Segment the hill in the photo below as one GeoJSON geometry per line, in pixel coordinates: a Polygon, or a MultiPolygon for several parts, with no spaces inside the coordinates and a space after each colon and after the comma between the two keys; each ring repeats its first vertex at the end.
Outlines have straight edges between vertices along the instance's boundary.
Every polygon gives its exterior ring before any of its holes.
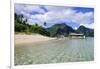
{"type": "Polygon", "coordinates": [[[68,36],[69,33],[74,32],[76,31],[74,30],[69,26],[64,23],[61,24],[56,24],[51,27],[47,28],[47,31],[50,32],[50,36],[53,37],[60,35],[68,36]]]}
{"type": "Polygon", "coordinates": [[[89,35],[89,37],[93,37],[94,35],[94,29],[90,29],[83,26],[80,26],[76,31],[77,33],[81,33],[88,37],[89,35]]]}

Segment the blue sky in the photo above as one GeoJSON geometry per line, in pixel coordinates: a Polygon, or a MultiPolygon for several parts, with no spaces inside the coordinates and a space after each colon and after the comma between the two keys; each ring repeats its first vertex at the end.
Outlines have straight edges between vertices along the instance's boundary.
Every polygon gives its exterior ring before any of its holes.
{"type": "Polygon", "coordinates": [[[76,29],[81,25],[86,26],[84,27],[92,28],[93,30],[94,26],[94,9],[92,8],[81,7],[77,7],[61,6],[52,6],[48,5],[50,6],[46,5],[37,5],[21,4],[15,4],[15,13],[19,14],[23,14],[25,19],[29,20],[28,21],[27,23],[28,23],[32,25],[36,23],[38,23],[38,25],[45,27],[50,27],[55,24],[60,23],[65,23],[70,26],[74,29],[76,29]],[[44,26],[44,22],[48,23],[47,24],[47,26],[44,26]]]}

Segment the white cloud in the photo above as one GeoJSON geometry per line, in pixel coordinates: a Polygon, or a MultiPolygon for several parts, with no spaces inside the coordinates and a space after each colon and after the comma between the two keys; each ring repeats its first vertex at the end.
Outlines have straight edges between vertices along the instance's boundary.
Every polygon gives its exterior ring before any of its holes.
{"type": "Polygon", "coordinates": [[[94,29],[94,23],[90,24],[79,24],[82,25],[88,28],[94,29]]]}
{"type": "Polygon", "coordinates": [[[35,5],[31,5],[19,4],[15,4],[15,12],[21,13],[22,11],[28,13],[34,13],[32,14],[37,13],[42,14],[46,12],[39,6],[35,5]]]}
{"type": "Polygon", "coordinates": [[[31,6],[25,6],[24,9],[25,12],[30,13],[36,12],[42,14],[46,12],[38,6],[34,6],[30,5],[31,6]]]}
{"type": "MultiPolygon", "coordinates": [[[[15,5],[15,11],[22,14],[27,18],[29,23],[31,24],[38,23],[38,24],[43,26],[44,21],[45,22],[50,23],[55,23],[53,24],[61,22],[67,22],[65,23],[69,22],[73,22],[76,23],[80,25],[83,25],[89,28],[93,28],[94,20],[93,21],[94,17],[94,12],[90,11],[92,12],[84,12],[86,13],[80,12],[76,12],[76,10],[73,10],[73,8],[66,7],[68,8],[64,7],[50,6],[42,6],[47,10],[49,11],[47,12],[45,12],[45,10],[39,6],[29,5],[15,5]],[[39,13],[37,14],[33,15],[35,14],[29,14],[34,12],[35,12],[39,13]]],[[[76,26],[75,28],[77,28],[76,26]]]]}
{"type": "MultiPolygon", "coordinates": [[[[48,22],[50,21],[51,23],[58,22],[58,23],[62,21],[62,22],[71,22],[71,21],[74,22],[80,25],[82,24],[84,24],[84,26],[86,26],[87,27],[88,26],[90,29],[91,27],[89,27],[89,26],[92,26],[93,23],[93,19],[94,19],[94,13],[93,12],[86,12],[86,13],[79,12],[77,13],[75,10],[72,10],[72,9],[67,9],[59,12],[59,11],[58,12],[55,12],[55,11],[50,11],[50,12],[45,13],[45,15],[42,16],[46,16],[46,20],[48,22]],[[91,25],[90,25],[91,24],[91,25]]],[[[93,28],[93,27],[92,28],[93,28]]]]}

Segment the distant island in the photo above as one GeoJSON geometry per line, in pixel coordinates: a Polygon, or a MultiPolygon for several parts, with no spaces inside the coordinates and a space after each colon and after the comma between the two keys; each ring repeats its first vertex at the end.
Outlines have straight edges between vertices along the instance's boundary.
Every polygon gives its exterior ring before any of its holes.
{"type": "MultiPolygon", "coordinates": [[[[64,35],[62,36],[67,37],[70,33],[74,33],[83,34],[87,37],[94,37],[94,29],[86,28],[86,27],[81,25],[77,30],[76,28],[76,30],[71,27],[65,23],[59,23],[52,26],[48,28],[44,28],[44,27],[40,26],[36,23],[33,25],[29,25],[31,24],[27,23],[27,19],[22,19],[25,17],[23,15],[19,15],[15,13],[15,33],[21,33],[30,34],[34,33],[43,35],[44,36],[53,37],[57,37],[59,35],[64,35]]],[[[44,26],[46,26],[47,23],[45,21],[44,26]]]]}

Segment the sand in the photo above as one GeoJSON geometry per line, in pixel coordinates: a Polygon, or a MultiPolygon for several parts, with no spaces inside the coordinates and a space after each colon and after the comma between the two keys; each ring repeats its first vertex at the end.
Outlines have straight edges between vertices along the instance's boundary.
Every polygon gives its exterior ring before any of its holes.
{"type": "Polygon", "coordinates": [[[41,35],[37,34],[33,34],[29,35],[25,34],[15,34],[15,44],[30,43],[34,43],[46,41],[55,39],[56,38],[52,38],[41,35]]]}

